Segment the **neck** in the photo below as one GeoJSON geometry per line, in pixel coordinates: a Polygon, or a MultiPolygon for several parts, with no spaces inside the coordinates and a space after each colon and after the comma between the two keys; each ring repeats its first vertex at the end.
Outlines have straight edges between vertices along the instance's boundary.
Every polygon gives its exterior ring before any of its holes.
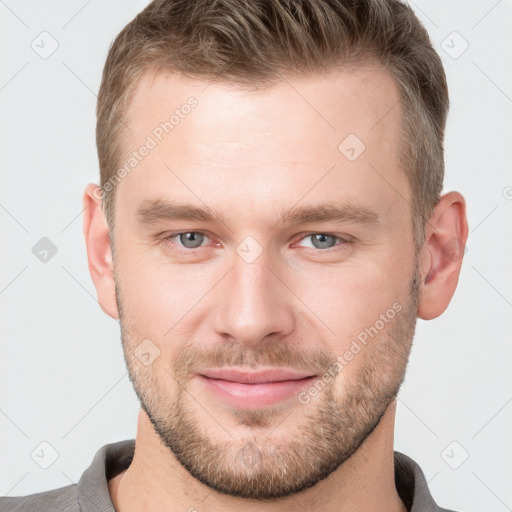
{"type": "Polygon", "coordinates": [[[294,495],[270,502],[260,502],[220,494],[198,481],[187,472],[163,443],[154,430],[145,412],[141,409],[139,414],[134,456],[129,468],[109,481],[109,489],[116,512],[132,512],[143,510],[150,512],[165,510],[171,512],[187,510],[199,510],[207,508],[212,512],[230,511],[245,512],[284,512],[300,510],[322,510],[326,512],[352,512],[362,510],[369,512],[385,510],[392,512],[407,512],[395,488],[393,453],[393,436],[396,405],[396,400],[391,403],[379,424],[354,455],[328,477],[312,487],[294,495]]]}

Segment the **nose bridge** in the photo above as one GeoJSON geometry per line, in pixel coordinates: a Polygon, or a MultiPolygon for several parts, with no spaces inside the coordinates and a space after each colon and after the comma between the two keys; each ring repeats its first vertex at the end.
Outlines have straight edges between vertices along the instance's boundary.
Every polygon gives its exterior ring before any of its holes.
{"type": "Polygon", "coordinates": [[[246,344],[255,345],[271,334],[286,335],[293,327],[292,295],[278,277],[269,253],[264,250],[253,260],[249,256],[254,249],[249,243],[248,247],[242,242],[233,257],[232,269],[223,281],[223,285],[220,291],[221,295],[215,318],[215,328],[219,334],[228,335],[246,344]]]}

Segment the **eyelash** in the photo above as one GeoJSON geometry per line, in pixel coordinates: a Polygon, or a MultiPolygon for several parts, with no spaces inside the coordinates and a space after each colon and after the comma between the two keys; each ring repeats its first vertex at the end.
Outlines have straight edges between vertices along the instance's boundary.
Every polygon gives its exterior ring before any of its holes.
{"type": "MultiPolygon", "coordinates": [[[[325,232],[312,232],[302,236],[298,241],[301,241],[311,236],[319,234],[333,237],[337,240],[342,242],[334,246],[326,249],[304,248],[312,250],[317,253],[329,253],[333,251],[342,250],[346,249],[348,245],[352,245],[353,240],[348,237],[344,238],[331,233],[325,232]]],[[[198,231],[187,231],[173,232],[165,236],[163,239],[164,242],[170,244],[174,238],[176,238],[181,235],[189,233],[202,234],[208,237],[206,233],[198,231]]],[[[179,247],[179,250],[183,252],[188,253],[204,248],[205,247],[201,246],[194,249],[179,247]]]]}

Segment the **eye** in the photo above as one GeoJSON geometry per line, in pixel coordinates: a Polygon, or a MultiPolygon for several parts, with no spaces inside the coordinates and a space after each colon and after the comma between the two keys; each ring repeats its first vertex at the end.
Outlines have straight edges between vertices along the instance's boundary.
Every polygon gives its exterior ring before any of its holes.
{"type": "MultiPolygon", "coordinates": [[[[300,241],[310,239],[312,242],[312,247],[309,248],[320,250],[316,252],[327,252],[331,249],[341,248],[342,249],[349,245],[351,242],[350,238],[346,237],[346,238],[327,233],[309,233],[301,238],[300,241]],[[339,244],[335,242],[339,240],[339,244]]],[[[201,248],[204,241],[209,238],[204,232],[186,231],[184,232],[177,232],[171,233],[164,238],[164,242],[171,244],[176,240],[178,241],[178,249],[191,250],[201,248]]]]}
{"type": "Polygon", "coordinates": [[[342,248],[346,245],[350,243],[350,240],[327,233],[309,233],[300,240],[306,240],[310,239],[312,241],[313,249],[319,249],[324,251],[339,246],[342,248]],[[337,239],[340,243],[336,244],[337,239]]]}
{"type": "Polygon", "coordinates": [[[176,238],[185,249],[195,249],[200,247],[205,238],[209,238],[204,233],[192,231],[182,232],[172,233],[166,237],[165,236],[165,241],[170,242],[176,238]]]}

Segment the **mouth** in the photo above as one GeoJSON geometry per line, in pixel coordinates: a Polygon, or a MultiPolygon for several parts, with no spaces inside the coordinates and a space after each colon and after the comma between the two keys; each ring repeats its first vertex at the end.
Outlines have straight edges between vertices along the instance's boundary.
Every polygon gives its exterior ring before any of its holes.
{"type": "Polygon", "coordinates": [[[246,409],[251,409],[265,407],[294,397],[305,387],[309,385],[315,380],[316,376],[304,374],[289,370],[269,370],[257,372],[246,372],[236,369],[215,369],[206,371],[197,376],[205,388],[217,398],[229,405],[246,409]]]}

